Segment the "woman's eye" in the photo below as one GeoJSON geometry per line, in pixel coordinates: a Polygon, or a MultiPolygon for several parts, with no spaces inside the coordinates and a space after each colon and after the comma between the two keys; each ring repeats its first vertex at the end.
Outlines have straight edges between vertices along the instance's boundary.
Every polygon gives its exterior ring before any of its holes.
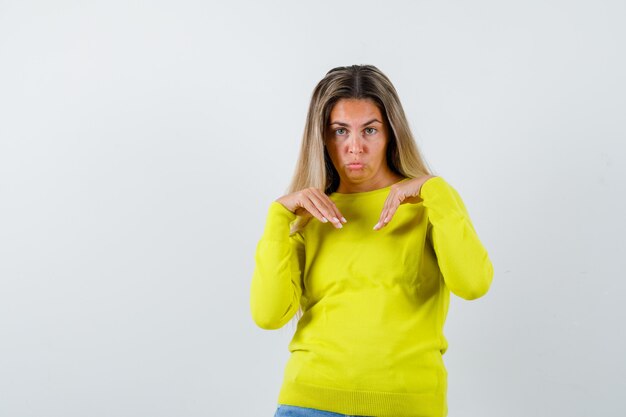
{"type": "Polygon", "coordinates": [[[366,133],[371,134],[373,134],[377,131],[375,130],[377,129],[369,127],[371,128],[366,128],[366,133]]]}
{"type": "Polygon", "coordinates": [[[340,135],[345,134],[342,132],[345,132],[345,129],[343,128],[338,128],[340,129],[337,129],[336,128],[335,133],[340,135]]]}

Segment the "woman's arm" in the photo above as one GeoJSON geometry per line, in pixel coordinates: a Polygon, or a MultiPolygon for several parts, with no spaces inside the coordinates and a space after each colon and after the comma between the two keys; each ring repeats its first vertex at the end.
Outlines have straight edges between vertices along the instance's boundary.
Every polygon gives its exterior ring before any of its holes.
{"type": "Polygon", "coordinates": [[[473,226],[465,206],[458,192],[441,177],[437,176],[429,179],[421,186],[420,195],[423,200],[423,204],[428,210],[429,221],[432,225],[430,233],[431,242],[436,253],[440,270],[447,286],[455,295],[468,300],[476,299],[487,293],[493,278],[493,267],[486,250],[480,241],[473,226]]]}
{"type": "Polygon", "coordinates": [[[277,201],[272,201],[268,211],[264,232],[256,247],[255,260],[255,267],[251,284],[250,305],[253,319],[258,326],[264,329],[278,329],[288,322],[299,309],[302,290],[302,273],[304,269],[304,242],[299,232],[289,236],[290,224],[297,216],[277,201]]]}

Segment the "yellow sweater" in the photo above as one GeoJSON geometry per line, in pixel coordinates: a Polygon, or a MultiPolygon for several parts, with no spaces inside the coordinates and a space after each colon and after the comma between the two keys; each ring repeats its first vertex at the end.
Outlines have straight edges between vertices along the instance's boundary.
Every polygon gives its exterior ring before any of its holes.
{"type": "Polygon", "coordinates": [[[254,273],[251,281],[250,303],[252,316],[256,324],[263,329],[278,329],[288,322],[301,306],[303,313],[289,347],[290,353],[277,403],[320,409],[344,414],[383,417],[442,417],[447,415],[447,371],[441,358],[448,346],[443,330],[449,303],[450,291],[467,300],[479,298],[487,292],[492,282],[493,268],[487,252],[477,235],[464,204],[457,191],[440,176],[429,178],[421,187],[419,204],[401,204],[389,224],[380,230],[371,230],[379,218],[390,187],[350,194],[334,193],[329,196],[347,220],[341,230],[313,218],[302,230],[290,236],[290,225],[297,216],[275,200],[270,205],[263,234],[256,248],[254,273]]]}

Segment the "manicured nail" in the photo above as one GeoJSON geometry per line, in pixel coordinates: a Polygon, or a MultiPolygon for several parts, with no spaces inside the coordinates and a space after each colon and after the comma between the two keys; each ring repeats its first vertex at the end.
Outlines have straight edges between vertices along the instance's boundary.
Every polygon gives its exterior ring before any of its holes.
{"type": "Polygon", "coordinates": [[[329,221],[324,217],[322,217],[322,222],[325,223],[329,221]]]}
{"type": "Polygon", "coordinates": [[[341,218],[344,223],[345,223],[348,221],[344,218],[346,217],[343,217],[341,218]]]}
{"type": "Polygon", "coordinates": [[[337,217],[333,217],[333,222],[338,223],[339,223],[339,219],[337,217]]]}
{"type": "Polygon", "coordinates": [[[377,230],[377,226],[378,227],[380,223],[377,223],[373,228],[373,230],[377,230]]]}

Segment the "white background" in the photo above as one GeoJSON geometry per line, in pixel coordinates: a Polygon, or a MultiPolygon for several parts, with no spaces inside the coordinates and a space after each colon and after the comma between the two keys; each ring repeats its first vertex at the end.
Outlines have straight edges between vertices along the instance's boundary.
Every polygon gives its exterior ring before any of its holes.
{"type": "Polygon", "coordinates": [[[273,416],[293,326],[270,332],[256,327],[249,314],[249,292],[255,250],[270,202],[283,194],[293,173],[311,91],[328,70],[339,65],[374,64],[394,82],[427,163],[459,191],[494,265],[495,275],[489,294],[472,302],[452,296],[445,332],[451,346],[443,358],[449,373],[449,416],[623,416],[626,341],[623,336],[626,253],[625,145],[626,111],[624,1],[423,1],[409,2],[337,1],[160,2],[55,0],[0,2],[0,416],[20,417],[149,416],[273,416]]]}

